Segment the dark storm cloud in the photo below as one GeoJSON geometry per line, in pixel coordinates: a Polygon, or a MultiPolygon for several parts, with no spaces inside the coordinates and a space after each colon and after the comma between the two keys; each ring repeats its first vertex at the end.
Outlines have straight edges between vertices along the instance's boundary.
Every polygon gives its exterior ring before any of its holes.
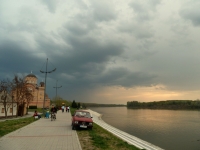
{"type": "Polygon", "coordinates": [[[80,38],[75,36],[71,33],[72,34],[68,34],[68,32],[62,32],[63,37],[59,40],[64,40],[68,46],[63,46],[62,44],[56,43],[50,38],[46,37],[45,35],[41,35],[37,37],[37,41],[38,47],[42,50],[46,51],[49,57],[54,58],[56,64],[62,61],[61,66],[67,68],[68,71],[73,71],[78,69],[79,71],[83,71],[87,72],[95,68],[91,67],[94,65],[99,65],[108,63],[112,57],[115,57],[119,56],[123,53],[124,45],[121,43],[116,43],[110,42],[103,44],[99,43],[96,39],[89,37],[80,38]]]}
{"type": "Polygon", "coordinates": [[[58,84],[63,86],[59,91],[59,95],[70,99],[74,98],[92,101],[91,94],[98,97],[99,89],[103,92],[108,89],[113,92],[113,88],[134,90],[139,87],[152,87],[159,84],[162,89],[184,90],[199,89],[198,72],[199,56],[199,30],[188,23],[190,20],[195,26],[199,26],[200,20],[198,16],[199,10],[199,2],[191,1],[187,4],[179,0],[175,2],[165,0],[143,0],[139,1],[133,0],[128,1],[118,0],[114,2],[105,0],[99,1],[90,0],[82,1],[77,0],[71,1],[56,1],[52,0],[48,1],[31,0],[27,4],[24,0],[20,0],[16,2],[1,0],[0,11],[0,73],[1,78],[14,73],[30,74],[31,69],[38,78],[38,82],[44,80],[44,74],[40,73],[39,70],[45,70],[46,61],[48,57],[48,70],[56,69],[56,71],[48,75],[47,82],[47,92],[51,98],[55,95],[55,88],[56,80],[59,80],[58,84]]]}
{"type": "Polygon", "coordinates": [[[0,57],[1,71],[6,71],[10,72],[12,71],[14,73],[31,71],[31,69],[35,69],[36,68],[36,64],[32,62],[38,62],[39,59],[38,58],[33,56],[31,51],[32,50],[28,51],[16,42],[10,41],[3,41],[3,44],[0,44],[0,57]]]}
{"type": "MultiPolygon", "coordinates": [[[[87,85],[87,88],[93,88],[100,85],[113,86],[131,87],[138,86],[150,86],[155,76],[148,74],[136,72],[136,73],[130,71],[124,67],[112,69],[105,69],[109,62],[120,57],[124,52],[125,45],[121,42],[115,43],[110,42],[102,43],[96,39],[85,36],[83,37],[76,37],[79,36],[71,31],[70,32],[62,32],[62,37],[65,42],[69,45],[68,49],[64,49],[49,39],[42,36],[38,37],[37,40],[39,45],[42,45],[45,50],[51,51],[50,56],[53,59],[55,66],[58,66],[58,69],[55,74],[61,79],[67,81],[65,86],[69,86],[72,89],[76,88],[77,89],[85,88],[85,85],[87,85]],[[57,47],[56,51],[53,49],[57,47]],[[62,55],[59,54],[62,53],[62,55]]],[[[71,28],[67,28],[67,31],[71,28]]]]}
{"type": "Polygon", "coordinates": [[[3,40],[3,44],[0,44],[0,78],[1,80],[5,79],[9,78],[8,79],[12,80],[14,76],[14,74],[18,74],[20,76],[18,77],[23,77],[32,72],[33,73],[39,78],[38,82],[44,81],[44,77],[43,74],[41,74],[39,70],[45,70],[45,60],[40,57],[36,56],[34,51],[33,51],[29,48],[28,50],[27,48],[22,46],[23,44],[23,42],[21,46],[18,42],[11,41],[9,40],[5,40],[4,42],[3,40]]]}
{"type": "Polygon", "coordinates": [[[155,75],[151,74],[149,74],[141,72],[133,72],[123,67],[119,68],[110,69],[104,73],[100,79],[99,85],[100,84],[104,84],[110,86],[119,86],[128,88],[140,86],[151,86],[155,81],[153,80],[157,77],[155,75]]]}

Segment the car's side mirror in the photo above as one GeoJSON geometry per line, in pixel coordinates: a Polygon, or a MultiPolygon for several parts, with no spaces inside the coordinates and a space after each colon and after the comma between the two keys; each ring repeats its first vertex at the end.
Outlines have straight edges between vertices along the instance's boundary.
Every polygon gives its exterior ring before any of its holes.
{"type": "Polygon", "coordinates": [[[91,118],[93,118],[92,115],[91,118]]]}

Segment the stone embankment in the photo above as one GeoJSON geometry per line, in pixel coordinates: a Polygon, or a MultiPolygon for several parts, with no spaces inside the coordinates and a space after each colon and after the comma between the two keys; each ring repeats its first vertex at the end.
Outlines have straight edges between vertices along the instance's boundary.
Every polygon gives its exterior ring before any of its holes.
{"type": "Polygon", "coordinates": [[[163,150],[163,149],[150,143],[140,139],[134,136],[120,130],[104,122],[101,117],[101,114],[98,113],[89,109],[90,113],[92,114],[93,120],[94,122],[108,131],[112,133],[123,140],[139,148],[139,149],[152,150],[163,150]]]}

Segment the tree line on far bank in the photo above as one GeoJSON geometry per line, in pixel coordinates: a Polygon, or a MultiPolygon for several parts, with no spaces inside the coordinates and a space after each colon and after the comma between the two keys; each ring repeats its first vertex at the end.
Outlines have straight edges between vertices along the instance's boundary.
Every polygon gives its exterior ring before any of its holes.
{"type": "Polygon", "coordinates": [[[143,102],[133,101],[127,102],[127,108],[142,109],[172,109],[176,110],[177,108],[177,110],[181,109],[190,110],[194,109],[195,110],[200,109],[200,100],[168,100],[164,101],[160,101],[148,102],[143,102]]]}
{"type": "Polygon", "coordinates": [[[104,104],[90,103],[80,102],[76,102],[74,99],[73,101],[67,100],[62,99],[59,95],[58,97],[54,97],[51,101],[51,104],[53,104],[59,108],[63,105],[66,106],[71,106],[73,108],[78,108],[76,109],[82,108],[80,109],[85,109],[89,107],[124,107],[127,105],[121,104],[104,104]]]}
{"type": "Polygon", "coordinates": [[[90,103],[82,103],[84,106],[89,107],[124,107],[127,105],[121,104],[104,104],[90,103]]]}

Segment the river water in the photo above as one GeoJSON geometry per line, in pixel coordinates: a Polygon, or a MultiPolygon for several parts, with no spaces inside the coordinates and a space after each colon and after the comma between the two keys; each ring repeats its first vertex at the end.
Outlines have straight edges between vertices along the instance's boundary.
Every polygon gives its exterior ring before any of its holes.
{"type": "Polygon", "coordinates": [[[119,129],[137,137],[160,147],[166,150],[200,150],[200,111],[196,111],[174,110],[162,110],[140,109],[128,109],[125,107],[92,107],[88,108],[99,113],[103,115],[102,118],[105,122],[119,129]]]}

